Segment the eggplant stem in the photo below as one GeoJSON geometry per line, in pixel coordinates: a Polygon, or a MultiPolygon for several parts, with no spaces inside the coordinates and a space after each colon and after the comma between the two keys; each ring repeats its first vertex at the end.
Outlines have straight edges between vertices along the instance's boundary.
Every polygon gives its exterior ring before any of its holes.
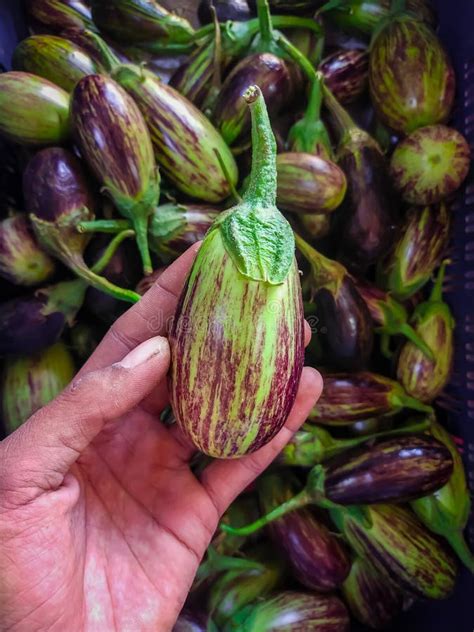
{"type": "Polygon", "coordinates": [[[214,152],[225,177],[230,190],[235,201],[238,203],[242,202],[242,198],[238,192],[233,182],[226,164],[222,158],[221,154],[218,149],[214,148],[214,152]]]}
{"type": "Polygon", "coordinates": [[[274,509],[254,522],[243,527],[236,528],[229,525],[221,524],[220,527],[223,531],[234,535],[245,536],[250,535],[272,522],[282,517],[288,513],[314,503],[314,501],[310,495],[305,489],[303,491],[274,509]]]}
{"type": "Polygon", "coordinates": [[[135,232],[132,230],[123,231],[114,237],[108,245],[104,252],[97,262],[90,268],[94,274],[101,274],[110,262],[117,250],[121,243],[126,239],[135,236],[135,232]]]}
{"type": "Polygon", "coordinates": [[[406,338],[422,351],[427,358],[432,361],[434,360],[434,356],[432,351],[430,348],[416,332],[410,324],[406,323],[402,323],[399,329],[399,333],[406,337],[406,338]]]}
{"type": "Polygon", "coordinates": [[[446,268],[452,261],[446,258],[441,264],[438,273],[437,277],[432,290],[431,294],[429,298],[429,302],[442,302],[443,286],[446,272],[446,268]]]}
{"type": "Polygon", "coordinates": [[[93,40],[97,47],[106,64],[105,69],[108,73],[121,64],[121,63],[117,56],[113,52],[103,39],[97,34],[90,31],[87,34],[89,38],[93,40]]]}
{"type": "Polygon", "coordinates": [[[93,233],[97,232],[111,234],[109,233],[115,234],[132,228],[132,223],[128,220],[96,220],[92,221],[87,221],[79,223],[77,227],[78,232],[83,233],[93,233]]]}
{"type": "Polygon", "coordinates": [[[94,273],[91,269],[87,267],[81,256],[73,257],[68,263],[71,269],[81,278],[88,282],[91,286],[112,296],[118,299],[126,302],[135,303],[141,299],[140,295],[133,291],[122,288],[112,283],[105,278],[94,273]]]}
{"type": "Polygon", "coordinates": [[[143,267],[143,271],[145,275],[149,275],[153,272],[153,268],[148,241],[148,228],[149,216],[144,217],[140,216],[132,219],[134,229],[136,236],[136,242],[141,256],[143,267]]]}
{"type": "Polygon", "coordinates": [[[344,107],[339,102],[330,89],[323,82],[322,87],[325,103],[338,127],[341,140],[346,134],[350,134],[351,131],[359,129],[355,122],[344,107]]]}
{"type": "Polygon", "coordinates": [[[271,45],[274,40],[274,34],[271,15],[268,0],[257,0],[257,12],[259,24],[261,40],[267,46],[271,45]]]}
{"type": "Polygon", "coordinates": [[[461,530],[457,530],[443,534],[450,545],[464,565],[468,568],[470,572],[474,574],[474,556],[469,547],[461,530]]]}
{"type": "Polygon", "coordinates": [[[318,78],[317,72],[311,62],[282,34],[280,32],[276,37],[276,42],[301,69],[308,79],[312,82],[316,81],[318,78]]]}

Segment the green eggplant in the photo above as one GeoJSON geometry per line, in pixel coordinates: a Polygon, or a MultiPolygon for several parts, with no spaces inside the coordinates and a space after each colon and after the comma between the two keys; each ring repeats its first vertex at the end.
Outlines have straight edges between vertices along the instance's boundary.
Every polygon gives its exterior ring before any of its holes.
{"type": "MultiPolygon", "coordinates": [[[[350,564],[347,552],[338,540],[321,520],[308,508],[304,507],[293,512],[268,525],[268,531],[271,540],[281,553],[289,565],[294,577],[306,588],[320,592],[327,592],[337,589],[342,583],[349,572],[350,564]]],[[[278,470],[261,478],[258,482],[260,505],[265,514],[294,496],[296,490],[300,487],[298,479],[288,471],[278,470]]]]}
{"type": "Polygon", "coordinates": [[[404,408],[408,408],[421,412],[433,412],[431,407],[408,395],[404,389],[398,382],[379,374],[367,372],[356,372],[354,373],[324,373],[324,387],[323,392],[317,404],[308,417],[308,421],[326,425],[345,425],[371,417],[385,415],[394,415],[404,408]]]}
{"type": "Polygon", "coordinates": [[[134,99],[148,124],[157,162],[168,179],[182,192],[192,197],[212,203],[220,202],[231,194],[231,188],[237,183],[238,175],[236,163],[228,147],[220,135],[207,118],[191,103],[171,87],[163,83],[152,73],[134,66],[127,65],[116,67],[112,73],[114,78],[134,99]]]}
{"type": "Polygon", "coordinates": [[[388,255],[378,266],[377,281],[379,285],[389,291],[392,296],[403,302],[412,296],[430,280],[435,270],[439,266],[448,246],[452,221],[450,209],[443,203],[434,206],[414,207],[409,210],[400,228],[399,235],[388,255]]]}
{"type": "Polygon", "coordinates": [[[401,194],[403,199],[408,203],[422,205],[436,203],[449,196],[459,188],[467,176],[470,165],[470,148],[465,138],[457,131],[443,125],[430,125],[416,130],[399,143],[392,155],[390,165],[390,174],[395,186],[401,194]]]}
{"type": "Polygon", "coordinates": [[[15,70],[24,71],[45,78],[68,92],[72,91],[78,81],[84,76],[100,72],[101,68],[86,52],[68,40],[54,35],[34,35],[23,40],[16,48],[13,55],[12,64],[15,70]]]}
{"type": "Polygon", "coordinates": [[[66,141],[70,135],[69,106],[69,95],[64,90],[47,80],[26,72],[13,71],[0,74],[0,135],[16,143],[37,146],[60,143],[66,141]]]}
{"type": "Polygon", "coordinates": [[[276,207],[276,146],[262,94],[256,85],[244,94],[252,113],[253,131],[253,164],[249,183],[241,203],[220,215],[207,234],[199,250],[180,299],[169,337],[171,351],[170,396],[177,424],[194,445],[207,455],[222,458],[234,458],[256,450],[266,444],[282,428],[295,399],[304,359],[304,327],[300,280],[295,256],[293,230],[276,207]]]}
{"type": "Polygon", "coordinates": [[[452,477],[444,486],[432,494],[411,502],[411,506],[420,520],[433,532],[444,537],[448,542],[461,560],[470,571],[474,574],[474,555],[469,549],[463,534],[469,518],[471,507],[471,501],[465,474],[464,465],[459,451],[450,434],[438,423],[434,420],[431,425],[430,433],[450,450],[454,465],[452,477]]]}
{"type": "Polygon", "coordinates": [[[223,632],[349,632],[350,624],[348,613],[342,601],[334,595],[319,595],[315,593],[307,593],[291,591],[279,592],[271,598],[249,606],[236,613],[225,627],[223,632]]]}
{"type": "Polygon", "coordinates": [[[389,348],[389,336],[402,335],[413,343],[416,347],[422,351],[427,358],[433,359],[433,351],[416,332],[412,326],[408,323],[408,313],[404,305],[398,302],[388,293],[359,279],[352,278],[359,293],[365,302],[371,314],[374,323],[378,326],[376,331],[382,335],[382,352],[389,358],[391,354],[389,348]]]}
{"type": "Polygon", "coordinates": [[[437,36],[431,28],[410,14],[402,14],[389,19],[377,32],[371,44],[370,54],[369,81],[372,102],[381,120],[392,129],[403,134],[408,134],[420,127],[445,122],[451,113],[455,91],[454,71],[446,53],[437,36]]]}
{"type": "Polygon", "coordinates": [[[397,505],[378,505],[352,508],[335,508],[330,510],[331,517],[350,545],[359,556],[370,561],[373,566],[386,577],[386,581],[392,581],[403,590],[416,597],[432,599],[443,599],[449,597],[455,587],[457,568],[455,561],[435,536],[431,535],[409,510],[397,505]]]}
{"type": "Polygon", "coordinates": [[[58,33],[67,28],[72,28],[96,30],[91,14],[89,4],[81,0],[27,0],[25,4],[28,19],[34,31],[38,31],[52,33],[58,33]]]}
{"type": "Polygon", "coordinates": [[[404,596],[402,591],[391,582],[366,559],[356,556],[352,564],[351,570],[342,587],[342,594],[353,616],[361,623],[370,628],[377,630],[386,628],[403,609],[404,596]]]}
{"type": "Polygon", "coordinates": [[[2,417],[8,434],[13,432],[35,412],[56,397],[73,379],[75,372],[74,362],[70,353],[64,343],[58,342],[53,346],[32,355],[7,358],[4,363],[2,383],[2,417]]]}
{"type": "Polygon", "coordinates": [[[332,161],[310,153],[287,152],[278,154],[277,159],[278,184],[277,203],[284,210],[299,214],[314,214],[329,213],[339,207],[345,197],[347,186],[346,178],[341,168],[332,161]]]}
{"type": "Polygon", "coordinates": [[[148,130],[144,119],[133,99],[113,80],[101,75],[91,75],[84,78],[77,84],[72,97],[72,115],[76,137],[85,159],[120,213],[131,221],[135,230],[137,243],[141,256],[145,275],[152,271],[147,232],[149,221],[160,195],[160,176],[153,157],[153,150],[148,130]]]}
{"type": "Polygon", "coordinates": [[[430,428],[430,421],[426,419],[409,421],[392,429],[371,429],[368,433],[356,437],[339,439],[332,436],[328,430],[314,424],[305,424],[302,430],[297,431],[278,457],[278,462],[284,465],[304,467],[312,467],[323,462],[332,457],[342,453],[351,448],[367,444],[367,446],[376,439],[394,436],[420,433],[430,428]]]}
{"type": "Polygon", "coordinates": [[[0,276],[14,284],[28,287],[37,285],[46,281],[55,273],[55,264],[49,255],[39,246],[27,217],[25,214],[19,213],[0,221],[0,276]]]}
{"type": "Polygon", "coordinates": [[[433,351],[434,357],[428,358],[410,341],[405,343],[399,354],[397,368],[397,377],[409,394],[423,402],[431,402],[440,394],[448,382],[451,374],[454,356],[454,344],[453,333],[455,322],[449,307],[442,299],[442,287],[447,261],[441,265],[438,277],[428,301],[422,303],[417,306],[413,314],[411,324],[416,332],[433,351]]]}

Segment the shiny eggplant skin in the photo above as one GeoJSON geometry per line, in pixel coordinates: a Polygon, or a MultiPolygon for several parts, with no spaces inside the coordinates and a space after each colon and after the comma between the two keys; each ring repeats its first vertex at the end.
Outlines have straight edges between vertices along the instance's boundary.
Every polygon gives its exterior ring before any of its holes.
{"type": "Polygon", "coordinates": [[[28,19],[36,32],[58,33],[67,28],[74,28],[96,30],[91,14],[89,3],[84,2],[81,0],[27,0],[26,7],[28,19]]]}
{"type": "Polygon", "coordinates": [[[368,54],[365,50],[355,49],[339,50],[331,54],[321,61],[319,68],[323,75],[327,86],[338,100],[343,104],[351,103],[364,92],[368,86],[368,80],[369,58],[368,54]]]}
{"type": "Polygon", "coordinates": [[[171,632],[209,632],[208,623],[209,625],[208,617],[203,613],[185,608],[180,614],[171,632]]]}
{"type": "MultiPolygon", "coordinates": [[[[348,574],[350,567],[348,554],[344,547],[323,522],[308,508],[303,508],[288,514],[267,526],[270,537],[288,563],[295,578],[306,588],[320,592],[332,591],[340,586],[348,574]]],[[[263,513],[267,513],[293,496],[298,487],[291,473],[284,470],[263,477],[258,484],[260,503],[263,513]]]]}
{"type": "Polygon", "coordinates": [[[70,93],[78,81],[84,76],[100,72],[100,67],[87,53],[66,39],[53,35],[34,35],[20,42],[14,52],[12,63],[14,69],[31,73],[45,78],[70,93]]]}
{"type": "Polygon", "coordinates": [[[391,293],[396,298],[403,301],[411,297],[430,280],[435,270],[441,262],[449,242],[452,219],[450,210],[445,203],[433,206],[413,207],[408,211],[398,233],[398,237],[388,255],[380,264],[377,275],[379,284],[391,293]]]}
{"type": "Polygon", "coordinates": [[[278,153],[277,159],[278,181],[277,203],[281,209],[300,214],[313,214],[329,213],[336,209],[342,202],[346,193],[347,185],[346,178],[341,168],[330,160],[312,154],[299,152],[278,153]]]}
{"type": "Polygon", "coordinates": [[[350,509],[330,509],[331,516],[357,554],[363,558],[367,558],[388,580],[393,582],[403,590],[411,595],[422,598],[437,599],[447,598],[452,592],[456,583],[457,569],[456,562],[436,537],[431,534],[416,518],[412,512],[398,505],[374,505],[365,507],[362,516],[359,507],[355,513],[350,509]]]}
{"type": "Polygon", "coordinates": [[[237,183],[238,175],[236,163],[229,149],[220,135],[207,118],[191,103],[175,90],[158,80],[152,73],[129,66],[121,66],[112,73],[114,77],[134,99],[144,116],[149,128],[157,162],[170,181],[182,192],[206,202],[220,202],[232,193],[216,154],[217,150],[226,166],[229,176],[233,184],[237,183]]]}
{"type": "Polygon", "coordinates": [[[342,594],[353,616],[360,622],[370,628],[377,630],[386,628],[403,609],[403,592],[391,582],[387,580],[386,576],[375,569],[368,559],[363,559],[358,556],[354,560],[349,574],[342,587],[342,594]]]}
{"type": "Polygon", "coordinates": [[[392,18],[377,34],[371,44],[369,78],[372,102],[381,120],[393,130],[407,134],[421,127],[446,121],[449,117],[453,105],[455,90],[454,70],[436,34],[427,26],[412,16],[407,14],[392,18]]]}
{"type": "Polygon", "coordinates": [[[225,141],[230,145],[247,140],[250,132],[251,126],[250,114],[246,103],[242,96],[251,85],[258,85],[262,90],[270,115],[277,114],[292,96],[293,85],[291,72],[286,62],[272,53],[258,53],[245,58],[233,69],[224,82],[215,105],[213,116],[214,123],[221,133],[225,141]]]}
{"type": "Polygon", "coordinates": [[[212,5],[215,9],[217,16],[219,22],[226,22],[227,20],[238,21],[247,21],[253,17],[253,12],[251,11],[247,0],[201,0],[198,11],[198,16],[201,23],[205,24],[213,22],[213,15],[211,9],[212,5]]]}
{"type": "Polygon", "coordinates": [[[440,442],[429,436],[409,436],[383,440],[370,447],[356,447],[324,462],[324,493],[329,500],[341,505],[354,504],[368,504],[390,502],[405,502],[428,494],[442,487],[450,478],[453,468],[453,461],[449,450],[440,442]]]}
{"type": "Polygon", "coordinates": [[[424,405],[406,394],[402,386],[393,380],[381,375],[362,371],[351,373],[324,373],[324,387],[323,392],[316,406],[309,415],[308,420],[316,423],[332,425],[340,425],[350,424],[357,421],[388,414],[394,414],[404,407],[431,413],[431,408],[424,405]]]}

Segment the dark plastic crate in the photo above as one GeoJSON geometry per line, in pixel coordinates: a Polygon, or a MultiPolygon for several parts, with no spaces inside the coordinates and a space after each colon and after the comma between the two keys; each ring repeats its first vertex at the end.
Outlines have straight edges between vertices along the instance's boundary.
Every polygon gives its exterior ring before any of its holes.
{"type": "MultiPolygon", "coordinates": [[[[456,350],[454,372],[448,391],[450,398],[450,408],[447,412],[447,425],[449,430],[463,440],[463,454],[472,496],[474,489],[474,166],[452,210],[455,216],[452,248],[449,254],[452,260],[446,285],[446,297],[454,313],[456,321],[456,350]]],[[[457,104],[454,114],[454,124],[467,138],[474,154],[474,0],[432,0],[438,12],[440,36],[451,56],[457,74],[457,104]]],[[[474,577],[462,568],[455,594],[450,599],[438,602],[432,601],[418,604],[398,620],[391,632],[474,632],[474,577]]],[[[5,68],[9,69],[12,52],[17,42],[26,35],[20,0],[0,0],[0,62],[5,68]]],[[[470,545],[474,548],[474,521],[471,516],[468,537],[470,545]]],[[[179,1],[168,2],[168,6],[179,5],[179,1]]]]}

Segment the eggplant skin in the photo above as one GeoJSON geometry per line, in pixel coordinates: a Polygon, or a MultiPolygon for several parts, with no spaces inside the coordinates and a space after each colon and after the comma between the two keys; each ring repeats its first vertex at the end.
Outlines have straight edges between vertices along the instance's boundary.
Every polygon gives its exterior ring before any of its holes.
{"type": "Polygon", "coordinates": [[[59,33],[65,29],[70,28],[87,29],[97,31],[92,19],[90,7],[81,0],[27,0],[26,5],[27,14],[34,27],[39,26],[43,32],[46,28],[48,32],[59,33]]]}
{"type": "Polygon", "coordinates": [[[434,32],[420,21],[408,16],[403,16],[391,20],[377,35],[371,45],[369,77],[372,101],[382,121],[397,132],[409,133],[420,127],[444,122],[449,118],[454,100],[455,88],[455,79],[454,72],[446,53],[434,32]]]}
{"type": "Polygon", "coordinates": [[[344,505],[351,504],[365,504],[389,502],[405,502],[428,494],[440,488],[448,482],[453,470],[453,461],[449,450],[441,443],[432,437],[428,436],[419,437],[409,436],[384,441],[371,447],[364,446],[347,451],[325,462],[325,494],[333,502],[344,505]]]}
{"type": "Polygon", "coordinates": [[[288,211],[300,214],[313,214],[329,213],[338,207],[342,202],[346,193],[347,185],[346,178],[341,168],[331,161],[315,155],[301,152],[278,153],[277,160],[278,182],[277,203],[279,207],[288,211]]]}
{"type": "Polygon", "coordinates": [[[365,91],[368,85],[368,79],[369,57],[366,51],[357,49],[335,51],[323,60],[318,68],[323,74],[327,86],[338,100],[344,105],[353,101],[365,91]]]}
{"type": "Polygon", "coordinates": [[[304,355],[303,312],[299,275],[295,259],[286,280],[278,286],[246,279],[238,271],[226,250],[218,228],[211,231],[202,244],[180,299],[169,337],[171,350],[170,396],[177,423],[196,447],[204,453],[217,458],[234,458],[255,451],[273,438],[283,425],[294,402],[303,366],[304,355]]]}
{"type": "Polygon", "coordinates": [[[394,505],[366,506],[372,527],[365,526],[351,517],[346,517],[344,524],[344,533],[350,544],[361,557],[370,559],[371,563],[390,580],[408,593],[421,598],[438,599],[447,598],[454,589],[457,573],[457,564],[438,539],[429,532],[416,518],[412,512],[400,506],[394,505]]]}
{"type": "Polygon", "coordinates": [[[133,66],[121,66],[113,73],[116,81],[125,88],[138,105],[148,125],[157,161],[165,175],[180,191],[198,199],[208,202],[219,202],[228,197],[231,191],[216,154],[216,149],[227,167],[231,181],[235,185],[238,179],[238,173],[235,161],[228,147],[218,132],[206,117],[190,102],[177,91],[161,82],[151,73],[145,70],[137,71],[133,66]]]}

